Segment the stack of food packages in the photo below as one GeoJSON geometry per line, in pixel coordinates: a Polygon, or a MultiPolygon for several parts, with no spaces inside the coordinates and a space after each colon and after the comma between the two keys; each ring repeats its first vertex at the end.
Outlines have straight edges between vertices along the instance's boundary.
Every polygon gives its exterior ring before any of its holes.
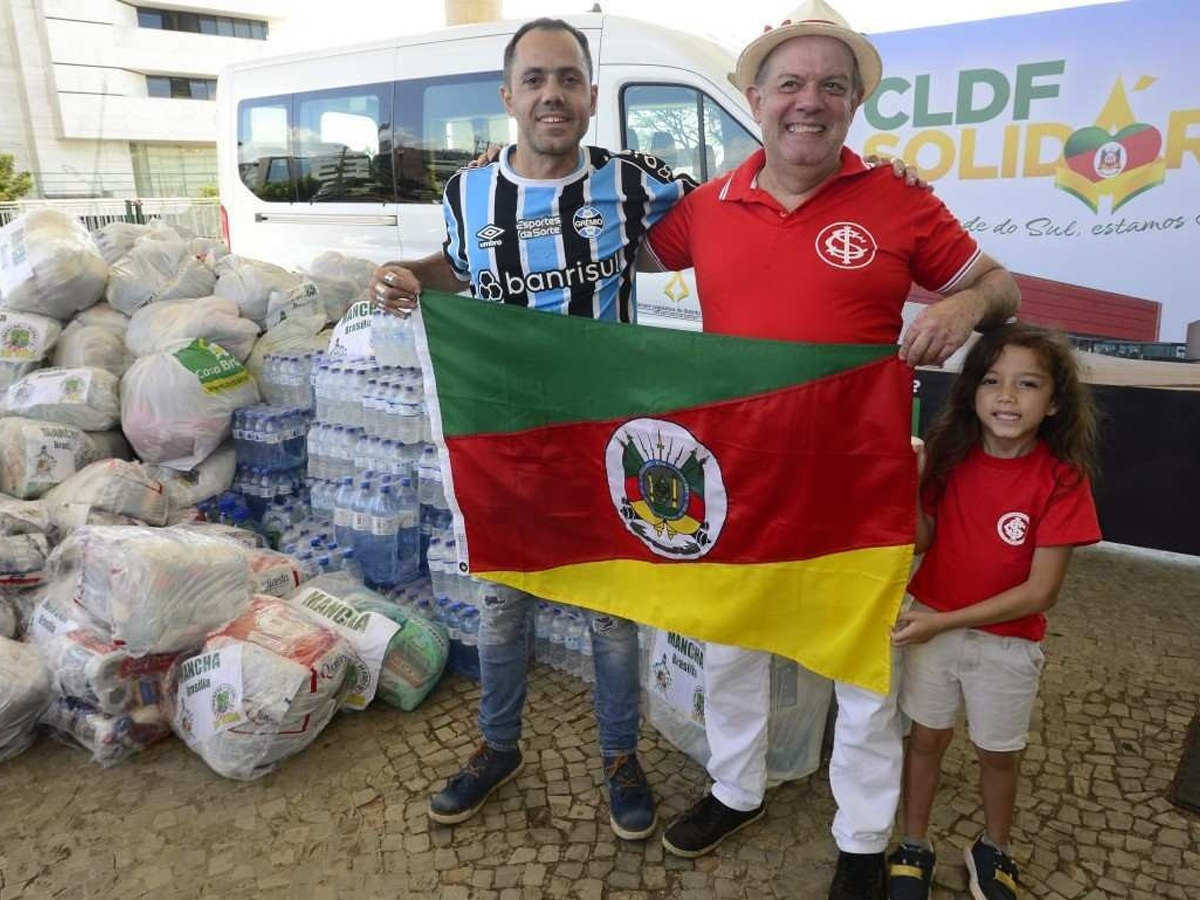
{"type": "Polygon", "coordinates": [[[102,767],[120,762],[175,732],[219,774],[254,779],[309,745],[338,709],[362,709],[376,697],[410,710],[433,688],[446,661],[446,632],[405,614],[389,599],[364,587],[353,567],[308,582],[297,557],[268,549],[254,519],[210,521],[201,509],[233,488],[240,459],[231,438],[235,414],[260,405],[271,359],[328,347],[327,325],[340,319],[364,292],[373,264],[327,252],[301,273],[228,254],[223,244],[170,226],[115,223],[89,235],[76,220],[54,210],[39,208],[5,228],[11,251],[0,274],[0,763],[28,748],[40,729],[87,749],[102,767]]]}

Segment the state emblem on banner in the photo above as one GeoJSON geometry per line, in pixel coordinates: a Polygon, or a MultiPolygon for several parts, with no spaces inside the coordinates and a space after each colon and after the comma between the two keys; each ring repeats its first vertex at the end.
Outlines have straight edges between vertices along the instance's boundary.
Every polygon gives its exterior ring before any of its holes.
{"type": "MultiPolygon", "coordinates": [[[[1079,199],[1097,213],[1104,194],[1111,197],[1111,208],[1114,212],[1138,195],[1163,183],[1166,175],[1166,162],[1161,153],[1163,145],[1162,134],[1156,127],[1136,120],[1122,79],[1118,79],[1094,124],[1077,130],[1066,140],[1062,161],[1055,173],[1055,187],[1079,199]]],[[[1145,76],[1135,84],[1133,91],[1144,90],[1156,80],[1145,76]]]]}
{"type": "Polygon", "coordinates": [[[726,494],[718,461],[710,450],[702,444],[685,428],[673,422],[649,418],[639,418],[622,424],[613,433],[606,450],[606,468],[612,501],[626,528],[655,553],[673,559],[695,559],[704,556],[716,542],[726,517],[726,494]]]}

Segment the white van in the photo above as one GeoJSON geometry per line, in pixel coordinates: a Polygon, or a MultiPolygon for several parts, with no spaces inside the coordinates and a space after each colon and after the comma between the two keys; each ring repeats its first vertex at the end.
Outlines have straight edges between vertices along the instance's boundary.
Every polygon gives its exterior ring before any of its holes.
{"type": "MultiPolygon", "coordinates": [[[[220,189],[225,236],[234,252],[288,266],[305,265],[326,249],[381,261],[425,256],[440,249],[445,235],[440,196],[446,179],[490,144],[514,142],[517,130],[499,100],[503,48],[522,22],[495,22],[353,46],[239,63],[221,73],[218,90],[220,189]]],[[[583,143],[645,151],[702,181],[731,170],[761,144],[744,96],[731,83],[735,57],[709,40],[649,23],[607,14],[586,14],[566,18],[588,36],[599,92],[598,108],[583,143]]],[[[639,322],[700,328],[695,281],[691,272],[638,276],[639,322]]]]}

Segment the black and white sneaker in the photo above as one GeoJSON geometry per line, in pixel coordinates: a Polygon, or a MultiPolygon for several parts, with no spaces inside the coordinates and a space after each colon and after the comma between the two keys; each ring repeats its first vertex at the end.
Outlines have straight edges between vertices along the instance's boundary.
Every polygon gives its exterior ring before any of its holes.
{"type": "Polygon", "coordinates": [[[839,851],[836,868],[829,892],[829,900],[883,900],[885,892],[885,861],[883,853],[859,854],[839,851]]]}

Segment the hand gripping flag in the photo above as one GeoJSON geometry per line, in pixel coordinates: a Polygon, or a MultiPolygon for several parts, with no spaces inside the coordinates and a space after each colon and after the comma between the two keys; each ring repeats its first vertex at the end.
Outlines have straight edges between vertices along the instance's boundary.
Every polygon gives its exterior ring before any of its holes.
{"type": "Polygon", "coordinates": [[[890,638],[910,568],[915,527],[916,471],[909,433],[913,375],[892,346],[812,345],[633,327],[424,292],[416,329],[431,423],[455,526],[460,570],[552,600],[613,614],[707,640],[776,652],[828,677],[882,692],[889,690],[890,638]]]}

